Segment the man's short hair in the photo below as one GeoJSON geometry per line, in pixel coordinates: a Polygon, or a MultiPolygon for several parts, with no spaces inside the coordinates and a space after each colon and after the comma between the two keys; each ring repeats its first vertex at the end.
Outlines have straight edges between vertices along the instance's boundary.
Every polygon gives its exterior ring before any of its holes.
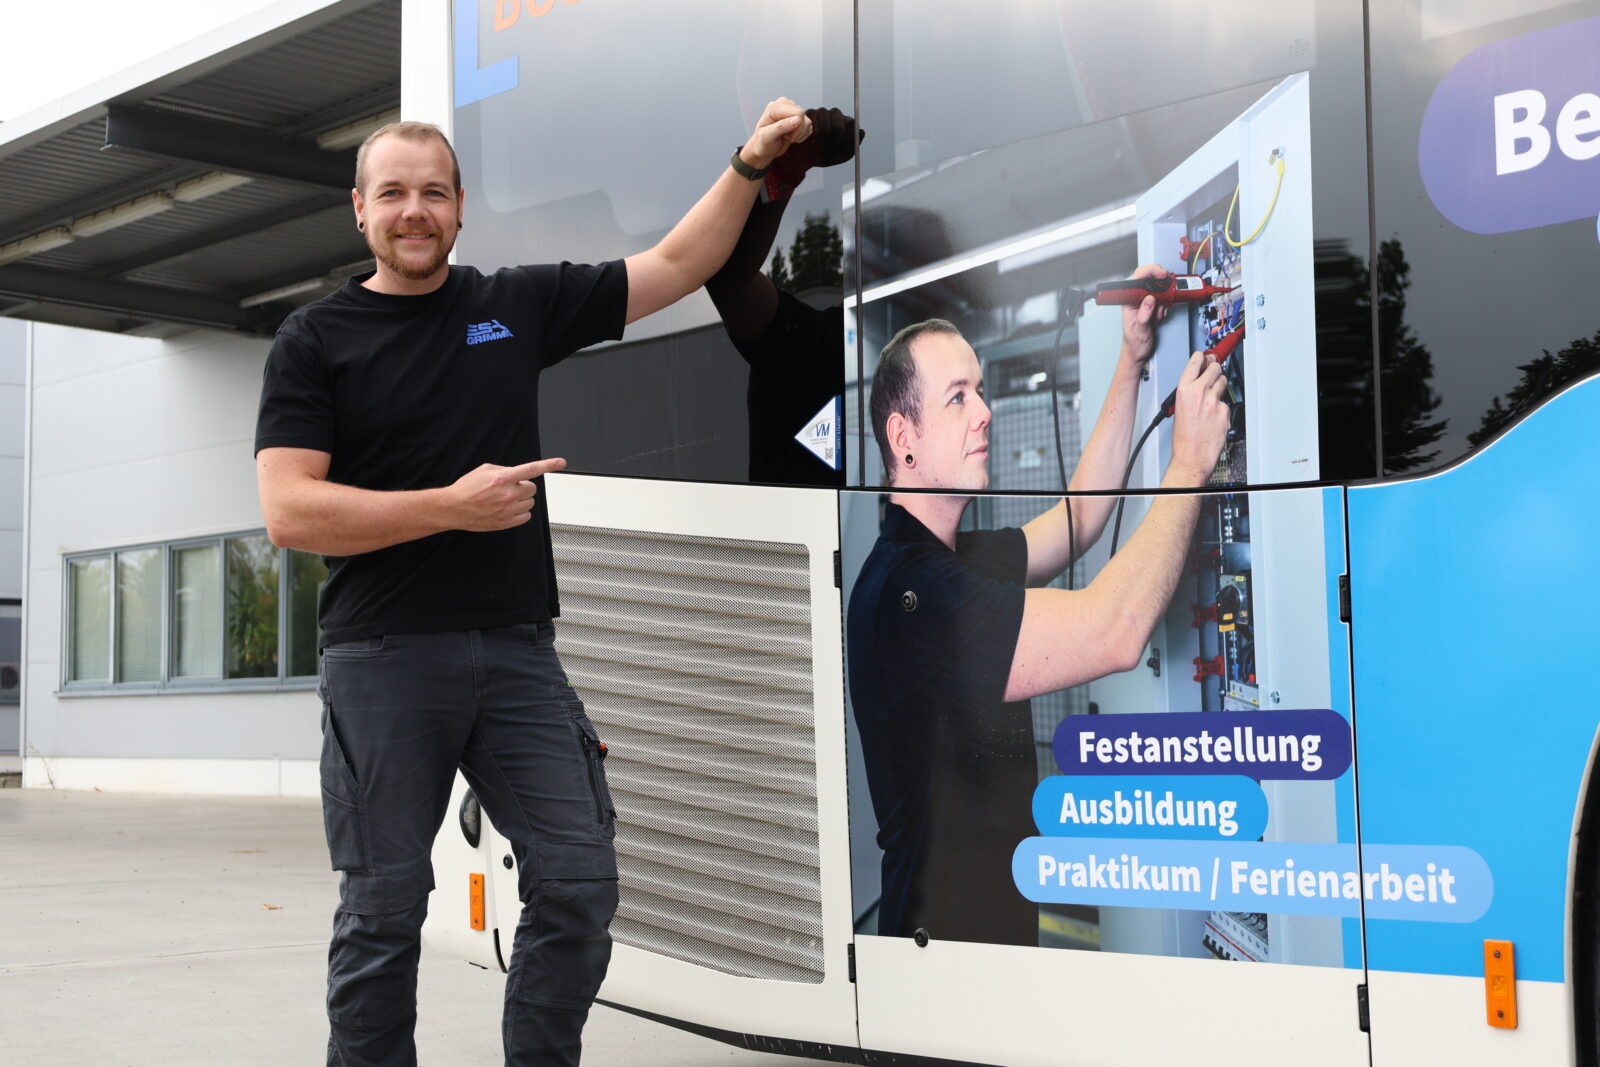
{"type": "Polygon", "coordinates": [[[921,411],[920,379],[911,352],[911,344],[925,333],[945,333],[960,336],[959,328],[945,319],[932,318],[901,329],[880,352],[873,377],[869,404],[875,436],[883,459],[886,474],[891,480],[897,468],[898,459],[888,440],[887,421],[891,414],[898,412],[920,427],[921,411]]]}
{"type": "Polygon", "coordinates": [[[455,152],[448,139],[439,127],[431,123],[412,121],[400,121],[384,125],[368,136],[359,147],[356,159],[355,188],[364,193],[365,171],[366,160],[370,147],[381,138],[393,136],[412,141],[422,141],[436,139],[443,144],[451,158],[453,171],[453,187],[459,191],[461,187],[460,165],[455,152]]]}

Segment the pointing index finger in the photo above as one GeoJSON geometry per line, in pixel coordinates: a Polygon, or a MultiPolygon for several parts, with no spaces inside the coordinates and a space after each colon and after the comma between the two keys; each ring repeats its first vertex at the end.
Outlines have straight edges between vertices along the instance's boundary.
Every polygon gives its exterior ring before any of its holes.
{"type": "Polygon", "coordinates": [[[565,458],[545,458],[509,468],[508,473],[517,481],[532,480],[551,472],[562,470],[567,466],[565,458]]]}

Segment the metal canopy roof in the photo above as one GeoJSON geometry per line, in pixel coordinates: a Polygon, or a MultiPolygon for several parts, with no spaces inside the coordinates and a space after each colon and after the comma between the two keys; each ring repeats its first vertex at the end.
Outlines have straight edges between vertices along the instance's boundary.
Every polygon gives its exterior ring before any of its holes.
{"type": "Polygon", "coordinates": [[[0,315],[155,336],[194,324],[268,335],[293,307],[326,294],[372,261],[349,208],[356,145],[374,128],[397,117],[400,97],[400,0],[287,0],[0,128],[0,315]]]}

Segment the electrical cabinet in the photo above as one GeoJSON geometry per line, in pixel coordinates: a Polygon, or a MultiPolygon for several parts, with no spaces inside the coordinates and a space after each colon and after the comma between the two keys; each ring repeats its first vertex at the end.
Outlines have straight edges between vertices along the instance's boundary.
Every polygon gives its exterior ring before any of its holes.
{"type": "MultiPolygon", "coordinates": [[[[1140,668],[1088,684],[1088,701],[1097,713],[1192,712],[1244,713],[1330,706],[1324,513],[1321,490],[1292,488],[1247,492],[1245,486],[1313,480],[1318,453],[1308,75],[1287,78],[1136,201],[1138,258],[1179,274],[1197,274],[1223,292],[1196,304],[1176,304],[1161,327],[1141,395],[1136,431],[1145,429],[1176,384],[1193,351],[1232,348],[1224,365],[1233,422],[1204,499],[1183,574],[1140,668]]],[[[1102,908],[1101,945],[1108,950],[1304,963],[1341,962],[1337,919],[1102,908]]],[[[1334,797],[1330,784],[1263,782],[1272,816],[1266,840],[1331,841],[1337,836],[1334,797]]],[[[1090,308],[1079,323],[1085,401],[1082,434],[1093,424],[1120,345],[1120,308],[1090,308]]],[[[1171,418],[1153,431],[1130,472],[1130,490],[1158,485],[1171,457],[1171,418]]],[[[1147,507],[1148,497],[1128,497],[1118,533],[1124,543],[1147,507]]],[[[1097,573],[1113,549],[1109,535],[1087,556],[1088,573],[1097,573]]]]}

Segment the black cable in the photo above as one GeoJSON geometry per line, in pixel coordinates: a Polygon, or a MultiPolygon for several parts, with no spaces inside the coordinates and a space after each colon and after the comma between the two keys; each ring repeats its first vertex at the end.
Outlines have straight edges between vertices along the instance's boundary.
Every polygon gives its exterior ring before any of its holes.
{"type": "MultiPolygon", "coordinates": [[[[1138,440],[1127,464],[1120,489],[1126,491],[1134,465],[1147,439],[1167,416],[1164,409],[1159,411],[1138,440]]],[[[1113,557],[1117,550],[1124,507],[1127,499],[1124,495],[1119,497],[1110,552],[1113,557]]]]}
{"type": "Polygon", "coordinates": [[[1073,588],[1072,571],[1075,553],[1075,541],[1071,500],[1067,495],[1069,488],[1068,478],[1065,469],[1059,416],[1060,398],[1057,387],[1057,369],[1059,365],[1060,343],[1065,330],[1075,316],[1063,315],[1052,345],[1049,370],[1051,397],[1051,409],[1055,442],[1055,451],[1062,488],[1064,506],[1066,511],[1068,530],[1068,561],[1066,571],[1066,589],[1070,592],[1073,588]]]}

